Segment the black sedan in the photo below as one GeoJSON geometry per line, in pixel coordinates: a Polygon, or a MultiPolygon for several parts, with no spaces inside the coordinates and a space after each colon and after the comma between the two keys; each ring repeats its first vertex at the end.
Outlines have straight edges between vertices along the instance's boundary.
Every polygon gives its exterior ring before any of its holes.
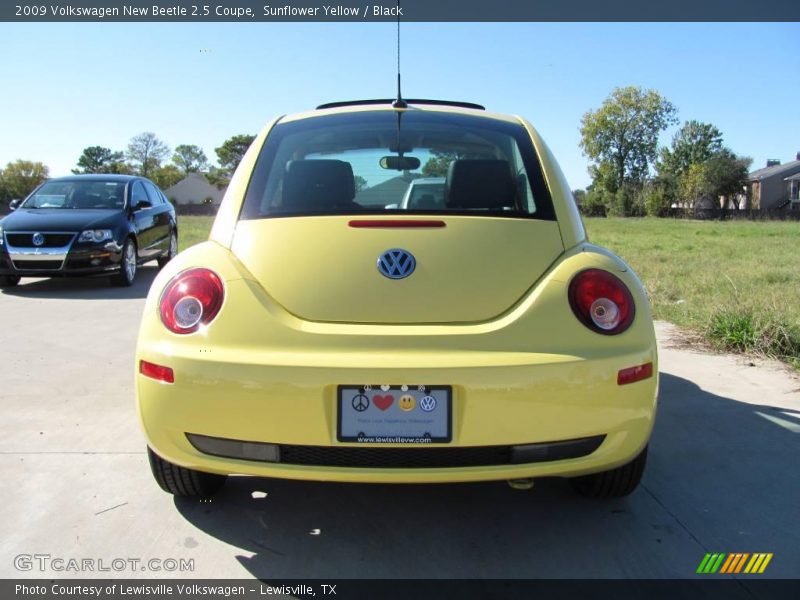
{"type": "Polygon", "coordinates": [[[158,187],[146,178],[126,175],[78,175],[47,180],[21,202],[13,201],[10,206],[13,212],[0,221],[0,287],[15,286],[22,277],[46,277],[84,275],[109,275],[115,285],[128,286],[133,283],[138,265],[155,259],[163,267],[177,252],[177,225],[175,209],[158,187]]]}

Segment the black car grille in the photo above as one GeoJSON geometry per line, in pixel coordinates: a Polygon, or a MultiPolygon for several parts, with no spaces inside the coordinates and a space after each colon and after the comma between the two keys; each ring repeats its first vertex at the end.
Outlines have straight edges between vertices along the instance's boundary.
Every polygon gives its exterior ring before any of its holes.
{"type": "MultiPolygon", "coordinates": [[[[45,242],[38,247],[51,248],[58,248],[66,246],[70,243],[75,235],[74,233],[52,233],[42,232],[45,242]]],[[[27,248],[36,247],[32,240],[34,233],[11,233],[7,232],[6,237],[9,245],[14,247],[27,248]]]]}
{"type": "Polygon", "coordinates": [[[439,447],[429,446],[408,448],[400,447],[311,446],[305,445],[271,444],[259,442],[250,442],[186,433],[187,438],[194,448],[206,454],[244,460],[274,462],[293,465],[362,468],[446,468],[513,465],[553,461],[587,456],[599,448],[606,436],[602,435],[571,440],[510,446],[439,447]],[[275,457],[270,459],[252,458],[256,455],[275,457]],[[266,452],[268,446],[274,451],[266,452]]]}
{"type": "Polygon", "coordinates": [[[280,445],[280,462],[287,464],[318,466],[374,468],[436,468],[505,465],[511,464],[511,446],[444,448],[379,448],[327,447],[280,445]]]}
{"type": "Polygon", "coordinates": [[[38,270],[59,270],[63,264],[63,260],[27,260],[25,261],[19,261],[15,263],[16,268],[21,271],[38,270]]]}

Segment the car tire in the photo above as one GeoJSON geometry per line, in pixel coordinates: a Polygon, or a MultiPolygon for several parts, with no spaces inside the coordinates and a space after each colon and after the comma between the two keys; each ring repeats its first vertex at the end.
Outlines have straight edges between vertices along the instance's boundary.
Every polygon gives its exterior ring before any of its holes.
{"type": "Polygon", "coordinates": [[[21,277],[17,275],[0,275],[0,288],[13,287],[17,285],[20,281],[21,277]]]}
{"type": "Polygon", "coordinates": [[[148,447],[148,457],[152,473],[159,486],[165,491],[175,496],[185,497],[206,498],[214,495],[225,483],[228,476],[201,472],[175,465],[158,456],[152,449],[148,447]]]}
{"type": "Polygon", "coordinates": [[[647,446],[639,455],[632,461],[620,467],[607,471],[571,479],[571,483],[578,493],[588,498],[613,498],[627,496],[635,490],[641,480],[645,468],[647,456],[647,446]]]}
{"type": "Polygon", "coordinates": [[[128,287],[132,285],[134,281],[137,269],[137,252],[136,245],[132,238],[128,238],[123,246],[121,263],[119,272],[111,277],[111,283],[116,286],[123,287],[128,287]]]}
{"type": "Polygon", "coordinates": [[[174,229],[170,234],[170,241],[169,248],[166,255],[157,259],[158,267],[162,268],[171,260],[177,255],[178,242],[177,233],[174,229]]]}

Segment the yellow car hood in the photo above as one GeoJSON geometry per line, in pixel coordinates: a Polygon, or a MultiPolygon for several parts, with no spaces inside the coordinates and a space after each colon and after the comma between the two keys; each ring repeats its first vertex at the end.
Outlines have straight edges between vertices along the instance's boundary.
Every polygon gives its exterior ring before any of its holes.
{"type": "Polygon", "coordinates": [[[357,228],[350,226],[350,221],[370,217],[326,216],[240,220],[236,226],[231,250],[269,295],[291,313],[309,321],[397,324],[424,323],[469,323],[489,320],[507,311],[525,294],[564,250],[557,222],[542,220],[463,216],[428,217],[444,221],[447,226],[439,228],[357,228]],[[404,279],[389,279],[378,271],[377,262],[383,252],[396,248],[405,249],[416,258],[416,270],[404,279]]]}

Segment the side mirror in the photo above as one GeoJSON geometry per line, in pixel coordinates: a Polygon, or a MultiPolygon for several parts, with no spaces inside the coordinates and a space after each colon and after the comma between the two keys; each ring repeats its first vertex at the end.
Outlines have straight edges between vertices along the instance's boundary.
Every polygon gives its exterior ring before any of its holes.
{"type": "Polygon", "coordinates": [[[134,211],[137,211],[147,209],[152,207],[152,203],[147,200],[140,200],[135,204],[134,209],[134,211]]]}
{"type": "Polygon", "coordinates": [[[12,199],[9,204],[9,210],[12,211],[16,210],[19,206],[22,200],[18,199],[12,199]]]}

